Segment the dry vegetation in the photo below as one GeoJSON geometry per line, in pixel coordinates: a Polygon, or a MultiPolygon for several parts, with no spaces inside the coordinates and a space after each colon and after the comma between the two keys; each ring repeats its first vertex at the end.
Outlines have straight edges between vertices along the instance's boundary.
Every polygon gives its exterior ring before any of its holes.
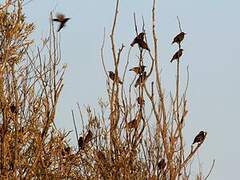
{"type": "MultiPolygon", "coordinates": [[[[189,165],[197,151],[203,143],[206,133],[203,139],[197,139],[195,144],[184,144],[183,129],[188,112],[187,105],[187,85],[184,92],[180,94],[179,71],[179,57],[171,64],[176,66],[176,84],[173,95],[167,100],[161,81],[157,36],[156,32],[155,1],[153,1],[152,16],[152,48],[148,49],[145,34],[142,39],[146,44],[141,44],[138,40],[129,50],[126,64],[123,72],[119,72],[119,63],[122,58],[122,52],[128,47],[121,45],[119,49],[115,42],[115,32],[119,9],[119,0],[116,1],[116,7],[110,39],[112,47],[111,51],[115,67],[110,68],[114,74],[109,76],[104,59],[105,36],[102,46],[102,63],[106,74],[108,99],[99,102],[99,113],[89,107],[86,109],[87,117],[82,116],[82,111],[79,106],[79,110],[83,126],[82,133],[79,135],[75,124],[75,130],[78,141],[78,147],[71,146],[67,140],[68,132],[62,132],[57,129],[54,123],[56,106],[63,86],[63,78],[65,66],[61,64],[61,53],[57,36],[51,21],[49,37],[43,40],[40,48],[33,49],[33,42],[29,35],[34,31],[34,25],[25,21],[25,17],[22,9],[23,1],[14,1],[6,0],[0,7],[0,147],[0,169],[1,179],[171,179],[190,179],[191,172],[189,165]],[[135,72],[129,72],[128,66],[132,48],[137,48],[139,44],[139,53],[137,57],[140,63],[135,66],[144,66],[147,58],[152,62],[147,71],[134,69],[135,72]],[[126,73],[132,73],[135,77],[131,83],[126,80],[126,73]]],[[[196,179],[204,179],[203,175],[196,175],[196,179]]],[[[136,35],[140,34],[136,25],[135,25],[136,35]]],[[[76,125],[75,115],[73,111],[73,121],[76,125]]],[[[141,30],[145,31],[144,24],[141,30]]]]}

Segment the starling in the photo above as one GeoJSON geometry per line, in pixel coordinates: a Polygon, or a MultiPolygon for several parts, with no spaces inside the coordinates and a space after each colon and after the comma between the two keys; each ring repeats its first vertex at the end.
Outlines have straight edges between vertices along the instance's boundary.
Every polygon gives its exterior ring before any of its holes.
{"type": "Polygon", "coordinates": [[[160,171],[161,170],[162,172],[162,169],[163,171],[166,165],[165,159],[163,157],[158,163],[157,165],[160,171]]]}
{"type": "Polygon", "coordinates": [[[142,74],[144,71],[146,66],[142,65],[143,66],[139,66],[131,68],[129,71],[133,71],[137,74],[142,74]]]}
{"type": "Polygon", "coordinates": [[[103,161],[107,161],[106,160],[105,154],[101,151],[100,150],[96,152],[96,155],[99,160],[105,162],[103,161]]]}
{"type": "Polygon", "coordinates": [[[145,49],[149,51],[151,50],[149,49],[147,44],[144,40],[144,37],[145,33],[143,32],[141,32],[138,36],[134,38],[133,42],[130,44],[132,47],[136,44],[138,44],[140,48],[141,47],[143,49],[145,49]]]}
{"type": "Polygon", "coordinates": [[[123,83],[120,79],[120,78],[116,76],[114,72],[110,71],[108,71],[109,73],[109,78],[112,80],[117,82],[118,83],[123,84],[123,83]]]}
{"type": "Polygon", "coordinates": [[[17,113],[17,109],[15,105],[11,105],[10,108],[11,112],[16,114],[17,113]]]}
{"type": "Polygon", "coordinates": [[[145,99],[144,101],[143,97],[139,97],[136,99],[138,104],[140,105],[144,105],[145,103],[145,99]]]}
{"type": "Polygon", "coordinates": [[[172,44],[176,43],[180,44],[184,38],[184,37],[186,33],[182,32],[181,32],[176,36],[174,38],[172,44]]]}
{"type": "Polygon", "coordinates": [[[202,143],[204,140],[206,136],[206,132],[202,131],[200,131],[196,137],[195,136],[194,140],[192,144],[198,143],[202,143]]]}
{"type": "Polygon", "coordinates": [[[65,149],[63,151],[62,149],[62,154],[63,156],[68,155],[70,154],[71,150],[72,149],[68,146],[63,148],[65,149]]]}
{"type": "Polygon", "coordinates": [[[142,33],[139,33],[137,37],[135,37],[133,41],[130,45],[133,47],[135,44],[139,42],[139,40],[142,40],[143,42],[145,33],[144,32],[140,32],[142,33]]]}
{"type": "Polygon", "coordinates": [[[133,120],[127,123],[126,127],[129,129],[131,129],[135,128],[135,130],[138,126],[139,121],[137,119],[133,119],[133,120]]]}
{"type": "Polygon", "coordinates": [[[58,33],[65,25],[65,23],[71,18],[65,18],[65,15],[61,14],[59,14],[58,13],[57,18],[55,18],[52,20],[60,23],[59,27],[57,31],[58,33]]]}
{"type": "Polygon", "coordinates": [[[84,145],[84,140],[82,136],[80,136],[78,140],[78,143],[79,149],[82,149],[84,145]]]}
{"type": "Polygon", "coordinates": [[[92,140],[93,134],[90,129],[89,131],[88,129],[88,132],[84,140],[84,145],[86,142],[86,144],[92,140]]]}
{"type": "Polygon", "coordinates": [[[182,56],[183,49],[179,49],[173,56],[170,62],[173,62],[173,60],[178,59],[182,56]]]}
{"type": "Polygon", "coordinates": [[[139,85],[141,85],[145,82],[147,77],[146,72],[142,72],[144,73],[140,75],[135,84],[135,88],[139,85]]]}
{"type": "Polygon", "coordinates": [[[150,50],[147,44],[144,40],[140,40],[139,39],[138,44],[142,49],[146,49],[146,50],[150,51],[150,50]]]}

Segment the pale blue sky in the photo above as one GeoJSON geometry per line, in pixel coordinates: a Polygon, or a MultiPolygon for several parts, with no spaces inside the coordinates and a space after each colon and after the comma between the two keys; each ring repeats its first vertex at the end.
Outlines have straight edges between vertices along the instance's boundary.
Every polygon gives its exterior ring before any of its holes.
{"type": "MultiPolygon", "coordinates": [[[[163,84],[168,95],[174,79],[174,65],[168,62],[177,47],[170,44],[175,34],[179,31],[176,16],[180,17],[183,29],[187,34],[183,46],[185,50],[181,65],[185,74],[186,66],[189,65],[190,71],[189,100],[189,115],[186,127],[187,143],[191,142],[195,135],[202,129],[208,131],[208,136],[199,154],[205,172],[207,171],[213,159],[217,160],[210,180],[218,180],[235,179],[239,177],[240,148],[239,139],[239,133],[240,119],[238,114],[240,98],[239,72],[240,64],[239,54],[240,50],[240,23],[239,0],[207,0],[195,1],[189,0],[175,1],[171,0],[167,1],[160,0],[157,5],[158,27],[160,50],[160,57],[162,64],[163,84]]],[[[49,12],[54,9],[55,12],[62,12],[72,19],[61,32],[61,38],[63,57],[63,61],[69,65],[65,77],[64,84],[65,84],[60,103],[57,121],[60,128],[73,129],[71,117],[71,109],[76,109],[77,101],[82,105],[90,104],[96,107],[97,99],[105,95],[105,78],[100,61],[100,49],[103,36],[103,28],[106,27],[108,38],[115,5],[113,0],[107,0],[103,1],[95,0],[82,1],[78,0],[36,0],[25,7],[29,19],[37,24],[37,30],[34,36],[38,39],[48,33],[49,12]]],[[[120,5],[119,21],[116,34],[119,46],[123,43],[127,46],[126,53],[134,34],[133,23],[133,12],[135,12],[140,21],[142,14],[145,19],[147,33],[150,33],[151,1],[135,0],[121,0],[120,5]]],[[[107,65],[110,69],[112,64],[111,53],[106,53],[107,65]]],[[[106,45],[106,51],[108,51],[109,45],[106,45]]]]}

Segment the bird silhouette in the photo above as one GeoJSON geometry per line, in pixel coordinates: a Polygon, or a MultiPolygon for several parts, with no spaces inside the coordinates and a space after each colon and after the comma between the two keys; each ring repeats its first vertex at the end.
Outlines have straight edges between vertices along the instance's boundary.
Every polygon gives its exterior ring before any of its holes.
{"type": "Polygon", "coordinates": [[[192,144],[198,143],[202,143],[204,140],[206,136],[206,132],[202,131],[200,131],[196,137],[195,136],[194,140],[192,144]]]}
{"type": "Polygon", "coordinates": [[[143,97],[139,97],[136,99],[138,104],[140,105],[144,105],[145,103],[145,99],[144,101],[143,97]]]}
{"type": "Polygon", "coordinates": [[[59,14],[56,16],[57,17],[52,20],[60,23],[59,26],[59,27],[57,31],[58,32],[63,28],[68,20],[70,20],[70,18],[65,18],[65,15],[63,14],[59,14]]]}
{"type": "Polygon", "coordinates": [[[143,66],[139,66],[131,68],[129,71],[133,71],[137,74],[140,74],[144,72],[146,66],[142,65],[143,66]]]}
{"type": "Polygon", "coordinates": [[[135,88],[139,85],[141,85],[146,81],[147,77],[146,72],[143,72],[140,76],[139,74],[139,78],[137,80],[135,84],[135,88]]]}
{"type": "Polygon", "coordinates": [[[128,129],[132,129],[135,128],[135,130],[138,126],[139,122],[137,119],[133,119],[132,121],[128,122],[126,126],[128,129]]]}
{"type": "Polygon", "coordinates": [[[96,152],[96,154],[97,158],[101,161],[103,162],[106,161],[106,157],[104,153],[105,152],[103,152],[99,150],[96,152]]]}
{"type": "Polygon", "coordinates": [[[162,169],[163,171],[166,165],[165,159],[163,157],[158,163],[157,165],[160,171],[161,170],[162,172],[162,169]]]}
{"type": "Polygon", "coordinates": [[[116,76],[114,72],[110,71],[108,71],[109,73],[109,77],[111,80],[121,84],[123,84],[123,83],[118,76],[116,76]]]}
{"type": "Polygon", "coordinates": [[[186,34],[185,32],[180,32],[179,34],[175,36],[172,42],[172,44],[177,43],[179,44],[183,41],[184,37],[186,34]]]}
{"type": "Polygon", "coordinates": [[[78,143],[79,149],[82,149],[84,145],[84,139],[81,135],[78,140],[78,143]]]}
{"type": "Polygon", "coordinates": [[[84,144],[86,144],[92,140],[93,134],[90,129],[89,131],[88,129],[88,132],[85,138],[84,139],[84,144]]]}
{"type": "Polygon", "coordinates": [[[149,51],[150,51],[150,50],[147,44],[144,40],[145,33],[143,32],[141,32],[138,36],[134,38],[133,42],[130,44],[132,47],[136,44],[140,45],[138,46],[141,47],[143,49],[145,49],[149,51]]]}
{"type": "Polygon", "coordinates": [[[133,41],[130,45],[133,47],[135,44],[139,42],[139,40],[142,40],[143,42],[145,33],[143,32],[142,32],[138,34],[139,35],[135,37],[133,41]]]}
{"type": "Polygon", "coordinates": [[[149,51],[150,51],[150,50],[147,44],[144,40],[139,40],[138,43],[139,47],[143,48],[141,49],[145,49],[149,51]]]}
{"type": "Polygon", "coordinates": [[[176,59],[179,59],[182,55],[183,49],[179,49],[173,56],[170,62],[172,62],[176,59]]]}
{"type": "Polygon", "coordinates": [[[16,114],[18,111],[17,112],[17,108],[13,103],[10,107],[11,112],[16,114]]]}

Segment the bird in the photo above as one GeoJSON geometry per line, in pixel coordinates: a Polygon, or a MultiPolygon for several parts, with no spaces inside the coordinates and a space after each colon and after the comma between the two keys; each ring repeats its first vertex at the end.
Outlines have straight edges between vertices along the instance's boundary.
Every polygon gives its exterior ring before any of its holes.
{"type": "Polygon", "coordinates": [[[164,169],[166,165],[165,159],[163,157],[158,163],[157,165],[159,169],[160,170],[164,170],[164,169]]]}
{"type": "Polygon", "coordinates": [[[57,14],[56,18],[55,18],[52,20],[60,23],[59,27],[57,31],[58,32],[63,28],[68,20],[70,20],[70,18],[65,18],[65,15],[63,14],[57,14]]]}
{"type": "Polygon", "coordinates": [[[133,41],[130,45],[133,47],[136,43],[138,43],[139,40],[144,40],[144,36],[145,34],[146,33],[142,32],[140,33],[135,37],[133,41]]]}
{"type": "Polygon", "coordinates": [[[198,143],[202,143],[204,140],[206,136],[206,132],[202,131],[200,131],[194,139],[193,143],[192,144],[198,143]]]}
{"type": "Polygon", "coordinates": [[[63,156],[68,155],[70,154],[71,150],[72,149],[68,146],[65,146],[63,150],[62,149],[62,154],[63,156]]]}
{"type": "Polygon", "coordinates": [[[134,68],[129,69],[129,71],[133,71],[137,74],[142,74],[144,71],[146,66],[142,65],[143,66],[132,67],[134,68]]]}
{"type": "Polygon", "coordinates": [[[182,56],[183,49],[179,49],[173,56],[170,62],[173,62],[173,60],[178,59],[182,56]]]}
{"type": "Polygon", "coordinates": [[[134,129],[133,128],[137,129],[139,122],[137,119],[134,119],[126,124],[126,128],[130,129],[134,129]]]}
{"type": "Polygon", "coordinates": [[[18,111],[17,112],[17,108],[13,103],[10,107],[11,112],[16,114],[18,111]]]}
{"type": "Polygon", "coordinates": [[[118,76],[116,76],[114,72],[110,71],[108,71],[109,73],[109,78],[114,81],[115,81],[120,84],[124,84],[123,83],[118,76]]]}
{"type": "Polygon", "coordinates": [[[180,32],[179,34],[175,36],[172,42],[172,44],[177,43],[179,44],[183,41],[184,37],[186,34],[185,32],[180,32]]]}
{"type": "Polygon", "coordinates": [[[140,105],[144,105],[145,103],[145,99],[144,101],[143,97],[139,96],[141,97],[139,97],[136,99],[138,104],[140,105]]]}
{"type": "Polygon", "coordinates": [[[106,161],[106,157],[104,153],[105,152],[103,152],[99,150],[96,152],[97,159],[98,158],[100,161],[105,162],[106,161]]]}
{"type": "Polygon", "coordinates": [[[92,140],[93,134],[90,129],[89,131],[88,129],[88,132],[85,138],[84,139],[84,144],[86,144],[92,140]]]}
{"type": "Polygon", "coordinates": [[[142,33],[138,34],[138,36],[136,36],[131,44],[130,44],[132,47],[136,44],[140,45],[138,46],[141,47],[143,49],[145,49],[149,51],[150,51],[150,50],[147,44],[144,40],[145,33],[144,32],[140,32],[142,33]]]}
{"type": "Polygon", "coordinates": [[[82,149],[84,145],[84,139],[81,135],[78,140],[78,143],[79,149],[82,149]]]}
{"type": "Polygon", "coordinates": [[[145,49],[149,51],[150,51],[150,50],[147,44],[144,40],[139,40],[138,43],[139,47],[143,48],[141,49],[145,49]]]}
{"type": "Polygon", "coordinates": [[[145,70],[139,77],[136,82],[135,84],[135,88],[139,85],[141,85],[146,81],[147,77],[145,70]]]}

